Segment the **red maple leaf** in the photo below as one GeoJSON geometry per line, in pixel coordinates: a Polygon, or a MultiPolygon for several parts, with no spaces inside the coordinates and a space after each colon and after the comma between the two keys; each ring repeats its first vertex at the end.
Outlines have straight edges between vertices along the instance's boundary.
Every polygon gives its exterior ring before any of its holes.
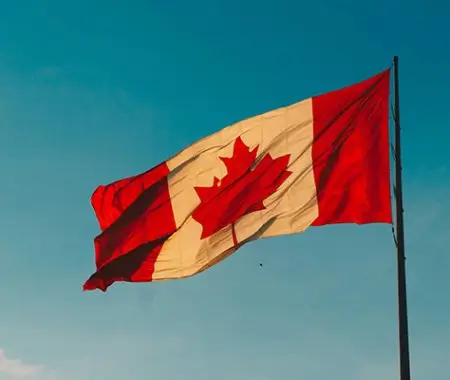
{"type": "Polygon", "coordinates": [[[292,173],[286,170],[289,162],[290,154],[273,159],[270,154],[266,154],[255,167],[255,162],[259,145],[250,151],[239,136],[235,142],[232,157],[219,157],[226,167],[227,175],[221,179],[214,177],[212,187],[195,187],[195,191],[200,199],[200,203],[196,208],[192,215],[195,220],[201,224],[203,228],[201,238],[206,238],[218,231],[231,224],[234,244],[238,244],[234,227],[234,223],[243,216],[259,210],[266,209],[262,201],[275,192],[292,173]]]}

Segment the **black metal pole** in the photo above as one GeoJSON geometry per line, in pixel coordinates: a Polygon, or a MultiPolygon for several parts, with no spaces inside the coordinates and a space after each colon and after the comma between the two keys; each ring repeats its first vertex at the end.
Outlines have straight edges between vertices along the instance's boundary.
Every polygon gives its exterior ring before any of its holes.
{"type": "Polygon", "coordinates": [[[404,233],[403,204],[402,182],[401,145],[400,114],[399,95],[399,79],[398,58],[396,55],[393,60],[394,70],[394,114],[395,136],[395,187],[396,209],[396,230],[397,252],[398,288],[398,306],[399,328],[400,362],[400,380],[410,380],[409,336],[408,335],[407,298],[406,286],[405,253],[404,233]]]}

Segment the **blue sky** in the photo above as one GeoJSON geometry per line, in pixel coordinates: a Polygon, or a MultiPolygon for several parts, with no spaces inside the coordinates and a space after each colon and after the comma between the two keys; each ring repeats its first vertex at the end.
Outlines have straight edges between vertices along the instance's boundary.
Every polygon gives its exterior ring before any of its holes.
{"type": "Polygon", "coordinates": [[[445,0],[398,2],[260,0],[172,1],[86,1],[27,0],[22,2],[0,1],[0,212],[0,379],[60,380],[125,379],[197,380],[398,379],[395,251],[389,226],[334,226],[311,229],[303,234],[252,243],[221,264],[192,279],[153,284],[116,284],[106,294],[95,292],[82,293],[81,286],[93,269],[93,238],[99,231],[89,200],[95,186],[148,169],[194,141],[232,122],[364,79],[388,67],[394,54],[400,55],[408,278],[412,372],[414,380],[447,380],[450,376],[450,307],[448,301],[450,257],[450,170],[449,145],[450,59],[449,6],[445,0]]]}

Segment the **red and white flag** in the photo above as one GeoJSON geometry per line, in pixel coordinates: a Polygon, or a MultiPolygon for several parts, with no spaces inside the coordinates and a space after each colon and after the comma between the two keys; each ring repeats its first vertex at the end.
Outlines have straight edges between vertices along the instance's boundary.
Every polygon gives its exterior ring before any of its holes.
{"type": "Polygon", "coordinates": [[[92,197],[92,203],[102,231],[95,239],[96,263],[97,270],[84,285],[85,290],[100,289],[104,291],[115,281],[144,282],[188,277],[205,270],[227,257],[244,244],[257,239],[306,231],[307,227],[341,223],[391,223],[388,114],[390,71],[387,70],[363,82],[302,101],[231,125],[195,143],[168,160],[144,173],[97,188],[92,197]]]}

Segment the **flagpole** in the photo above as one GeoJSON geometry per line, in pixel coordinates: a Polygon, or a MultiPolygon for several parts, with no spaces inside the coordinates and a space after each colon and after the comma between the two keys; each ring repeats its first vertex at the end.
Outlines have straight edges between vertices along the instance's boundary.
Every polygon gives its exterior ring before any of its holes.
{"type": "Polygon", "coordinates": [[[394,115],[395,137],[395,187],[396,209],[396,234],[397,256],[398,286],[398,307],[399,329],[400,361],[400,380],[410,380],[409,336],[408,335],[407,298],[406,286],[405,253],[404,231],[402,178],[401,149],[400,109],[399,100],[399,79],[398,58],[396,55],[393,60],[394,76],[394,115]]]}

